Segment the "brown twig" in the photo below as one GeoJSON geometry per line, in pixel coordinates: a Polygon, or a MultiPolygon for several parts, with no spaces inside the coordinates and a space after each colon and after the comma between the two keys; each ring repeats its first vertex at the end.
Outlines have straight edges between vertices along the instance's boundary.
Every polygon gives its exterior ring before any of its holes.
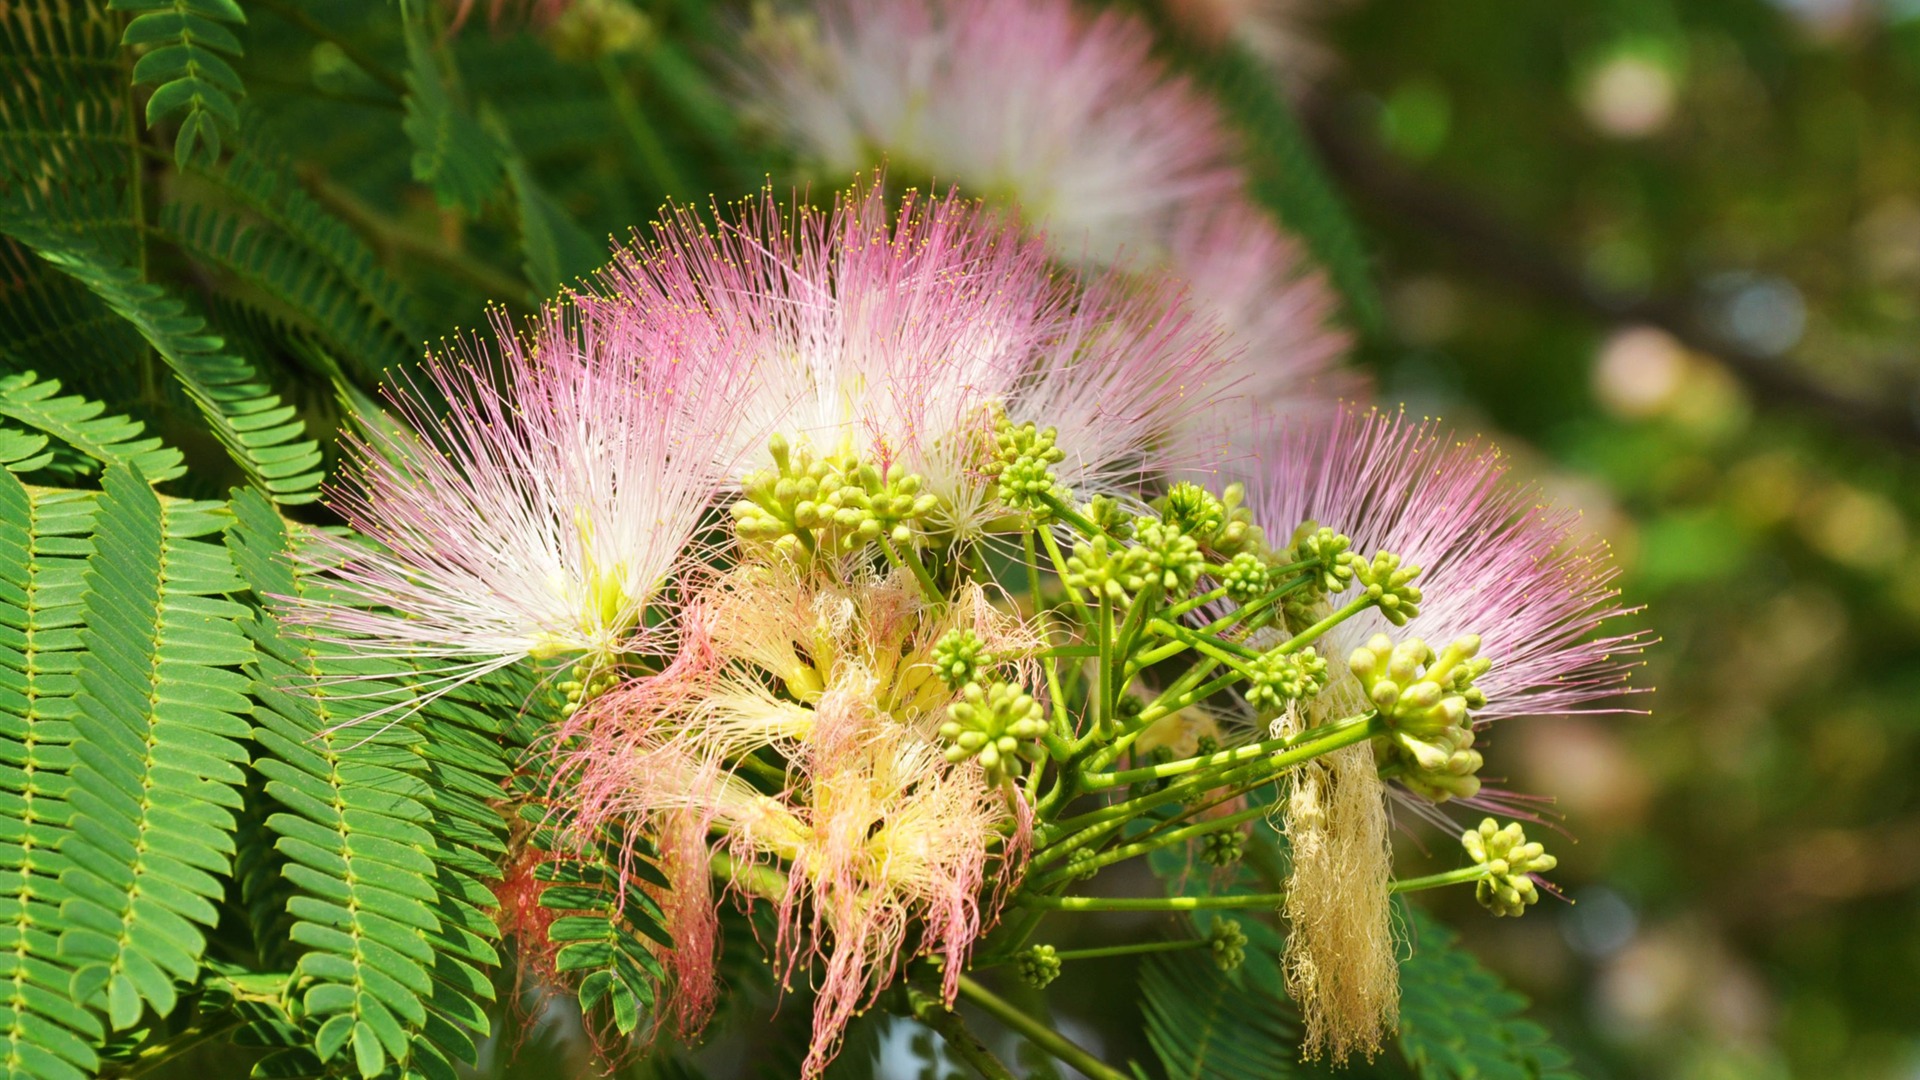
{"type": "Polygon", "coordinates": [[[1866,400],[1826,387],[1779,359],[1744,347],[1703,323],[1693,305],[1673,296],[1630,296],[1608,288],[1585,275],[1549,247],[1532,239],[1467,193],[1414,172],[1351,132],[1351,119],[1323,95],[1308,102],[1303,119],[1327,166],[1356,198],[1384,215],[1418,223],[1428,234],[1443,241],[1460,269],[1608,321],[1656,326],[1693,350],[1714,356],[1763,403],[1817,415],[1847,432],[1867,435],[1908,451],[1920,450],[1920,412],[1905,403],[1920,401],[1917,392],[1885,394],[1881,400],[1866,400]]]}

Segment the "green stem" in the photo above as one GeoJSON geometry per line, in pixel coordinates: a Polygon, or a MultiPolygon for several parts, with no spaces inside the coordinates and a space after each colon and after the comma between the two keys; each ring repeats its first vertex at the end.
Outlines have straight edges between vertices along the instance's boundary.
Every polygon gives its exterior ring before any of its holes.
{"type": "Polygon", "coordinates": [[[1309,627],[1278,647],[1277,651],[1283,654],[1296,652],[1342,622],[1372,606],[1374,600],[1363,592],[1343,607],[1333,612],[1319,622],[1309,627]]]}
{"type": "MultiPolygon", "coordinates": [[[[1035,530],[1046,549],[1057,576],[1065,587],[1068,574],[1066,559],[1050,529],[1042,528],[1035,530]]],[[[1091,613],[1080,594],[1080,590],[1066,586],[1066,592],[1084,626],[1092,623],[1091,613]]]]}
{"type": "Polygon", "coordinates": [[[1062,1062],[1076,1068],[1092,1080],[1133,1080],[1125,1074],[1107,1064],[1047,1026],[993,993],[965,974],[959,977],[960,994],[1041,1049],[1062,1062]]]}
{"type": "Polygon", "coordinates": [[[1201,947],[1208,947],[1211,943],[1209,939],[1185,939],[1174,941],[1152,942],[1074,950],[1057,950],[1054,955],[1060,961],[1093,959],[1177,951],[1201,947]]]}
{"type": "Polygon", "coordinates": [[[1238,763],[1305,743],[1331,737],[1354,725],[1364,725],[1370,722],[1375,713],[1369,711],[1295,735],[1278,738],[1211,754],[1133,769],[1107,773],[1084,773],[1080,781],[1084,790],[1097,791],[1142,781],[1169,778],[1197,770],[1238,763]]]}
{"type": "Polygon", "coordinates": [[[942,1037],[955,1056],[987,1080],[1015,1080],[1014,1076],[965,1024],[961,1016],[947,1007],[939,998],[909,986],[905,990],[909,1013],[942,1037]]]}
{"type": "Polygon", "coordinates": [[[1242,661],[1257,659],[1262,655],[1261,651],[1234,641],[1184,627],[1156,618],[1147,622],[1147,629],[1161,636],[1179,640],[1209,656],[1238,667],[1242,661]]]}
{"type": "Polygon", "coordinates": [[[1069,523],[1084,535],[1090,539],[1105,535],[1103,530],[1050,492],[1039,495],[1039,500],[1047,506],[1055,516],[1069,523]]]}
{"type": "Polygon", "coordinates": [[[1163,613],[1166,618],[1173,619],[1180,617],[1207,604],[1226,598],[1228,591],[1224,585],[1207,593],[1196,596],[1170,607],[1163,613]]]}
{"type": "Polygon", "coordinates": [[[1263,908],[1276,909],[1285,899],[1285,893],[1264,893],[1209,896],[1141,898],[1135,897],[1063,897],[1024,895],[1015,900],[1019,905],[1047,910],[1075,912],[1098,911],[1149,911],[1182,912],[1198,910],[1263,908]]]}
{"type": "MultiPolygon", "coordinates": [[[[1145,854],[1204,835],[1225,830],[1270,814],[1273,808],[1263,805],[1218,818],[1182,827],[1111,849],[1098,855],[1089,864],[1072,868],[1075,875],[1091,870],[1096,871],[1109,865],[1145,854]]],[[[1043,885],[1064,879],[1067,871],[1061,870],[1040,879],[1037,884],[1043,885]]]]}
{"type": "Polygon", "coordinates": [[[1420,891],[1465,883],[1476,882],[1488,876],[1486,866],[1476,865],[1447,872],[1396,881],[1392,885],[1390,891],[1395,894],[1420,891]]]}
{"type": "Polygon", "coordinates": [[[879,538],[884,551],[888,558],[895,566],[909,569],[917,580],[926,599],[937,608],[944,605],[944,595],[919,557],[911,548],[903,555],[889,537],[883,533],[879,538]]]}

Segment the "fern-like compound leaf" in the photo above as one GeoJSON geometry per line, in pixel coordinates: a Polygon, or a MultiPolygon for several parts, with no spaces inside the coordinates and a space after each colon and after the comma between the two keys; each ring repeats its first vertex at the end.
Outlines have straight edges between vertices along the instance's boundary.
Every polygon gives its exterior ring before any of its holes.
{"type": "Polygon", "coordinates": [[[86,286],[112,313],[134,327],[169,366],[219,440],[254,482],[282,503],[304,503],[317,497],[321,454],[317,442],[304,437],[306,428],[293,407],[284,405],[251,364],[229,353],[222,339],[209,333],[205,322],[159,286],[142,281],[135,267],[117,260],[77,235],[62,234],[10,213],[0,215],[0,229],[33,250],[44,261],[86,286]]]}
{"type": "MultiPolygon", "coordinates": [[[[52,379],[41,380],[33,371],[0,377],[0,415],[70,446],[103,467],[117,465],[135,467],[150,481],[156,483],[177,478],[186,472],[182,454],[153,437],[142,438],[144,427],[140,422],[106,412],[106,405],[78,396],[60,396],[61,383],[52,379]]],[[[10,465],[18,473],[31,470],[10,465]]]]}
{"type": "Polygon", "coordinates": [[[414,149],[411,164],[413,178],[430,186],[442,206],[461,208],[475,214],[498,192],[504,176],[501,149],[486,129],[456,101],[445,79],[427,30],[414,19],[407,19],[406,33],[409,65],[405,78],[407,86],[403,127],[414,149]]]}
{"type": "MultiPolygon", "coordinates": [[[[489,908],[494,898],[479,880],[493,872],[489,852],[501,848],[497,813],[489,826],[478,793],[499,790],[478,777],[503,768],[499,755],[420,733],[418,713],[402,724],[379,712],[406,691],[415,673],[398,660],[357,658],[282,631],[273,617],[272,598],[300,596],[319,585],[296,575],[286,557],[294,542],[276,513],[258,493],[242,492],[233,501],[237,524],[227,537],[237,565],[266,607],[251,629],[255,645],[256,738],[265,794],[282,809],[266,820],[295,893],[288,902],[292,942],[305,949],[296,969],[310,983],[303,996],[313,1056],[371,1078],[392,1067],[425,1077],[453,1077],[454,1062],[475,1060],[475,1035],[485,1035],[492,988],[486,972],[498,963],[489,908]]],[[[449,731],[490,724],[436,702],[441,722],[449,731]]]]}
{"type": "Polygon", "coordinates": [[[149,127],[179,116],[180,124],[175,149],[176,160],[182,167],[195,160],[218,160],[223,134],[237,128],[239,120],[236,99],[245,95],[241,80],[224,56],[240,56],[244,48],[230,26],[245,23],[245,14],[234,0],[110,0],[110,9],[138,13],[128,24],[120,42],[125,47],[146,49],[132,69],[134,85],[154,87],[145,112],[149,127]]]}
{"type": "Polygon", "coordinates": [[[59,908],[68,895],[59,878],[69,864],[58,848],[70,834],[67,796],[73,760],[73,698],[79,657],[78,627],[84,560],[89,551],[95,501],[91,494],[59,491],[30,492],[11,472],[0,471],[0,1073],[43,1080],[77,1080],[98,1068],[95,1047],[104,1033],[98,1019],[70,998],[71,964],[58,954],[59,908]]]}
{"type": "Polygon", "coordinates": [[[248,680],[235,669],[249,660],[252,648],[237,624],[246,611],[225,596],[242,588],[223,548],[189,538],[218,528],[220,518],[203,504],[163,503],[135,469],[114,466],[105,475],[81,608],[80,647],[86,651],[73,709],[72,834],[59,850],[65,859],[59,954],[75,966],[74,998],[104,1011],[114,1029],[126,1029],[141,1017],[144,1005],[165,1016],[177,1002],[177,985],[195,982],[205,944],[204,927],[214,925],[234,847],[234,817],[247,750],[248,680]]]}
{"type": "Polygon", "coordinates": [[[1146,1036],[1170,1080],[1238,1080],[1245,1077],[1282,1078],[1294,1075],[1300,1032],[1278,987],[1264,978],[1278,954],[1278,936],[1263,924],[1244,921],[1249,938],[1247,965],[1235,973],[1222,972],[1204,950],[1153,954],[1142,966],[1140,984],[1146,1036]]]}
{"type": "Polygon", "coordinates": [[[1402,992],[1400,1042],[1405,1058],[1422,1080],[1578,1080],[1570,1055],[1553,1042],[1547,1030],[1523,1016],[1528,999],[1506,986],[1457,943],[1457,934],[1415,909],[1411,913],[1413,952],[1402,964],[1400,974],[1402,992]]]}

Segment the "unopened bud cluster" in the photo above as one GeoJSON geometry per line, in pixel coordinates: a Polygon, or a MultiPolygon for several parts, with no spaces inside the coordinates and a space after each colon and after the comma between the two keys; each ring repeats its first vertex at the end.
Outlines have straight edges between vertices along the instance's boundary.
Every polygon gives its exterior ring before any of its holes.
{"type": "Polygon", "coordinates": [[[977,682],[967,683],[961,700],[948,707],[949,718],[939,729],[940,736],[949,744],[944,754],[948,761],[957,763],[977,756],[986,772],[988,782],[995,785],[1012,776],[1016,760],[1037,760],[1041,752],[1037,741],[1048,729],[1038,701],[1013,684],[998,681],[984,688],[977,682]]]}
{"type": "Polygon", "coordinates": [[[1474,739],[1470,710],[1484,704],[1484,695],[1473,683],[1490,668],[1490,662],[1476,657],[1481,642],[1477,635],[1462,636],[1436,656],[1423,640],[1414,637],[1397,644],[1381,633],[1350,655],[1349,666],[1389,730],[1375,739],[1375,755],[1383,770],[1395,772],[1409,789],[1437,803],[1452,797],[1470,797],[1478,792],[1481,755],[1473,749],[1474,739]]]}
{"type": "Polygon", "coordinates": [[[1065,498],[1069,493],[1058,482],[1051,467],[1065,459],[1065,453],[1055,445],[1056,428],[1040,429],[1032,422],[1016,425],[1002,414],[996,423],[994,454],[985,471],[997,481],[997,497],[1007,508],[1031,512],[1044,516],[1049,507],[1048,500],[1065,498]]]}
{"type": "Polygon", "coordinates": [[[1518,916],[1539,899],[1538,888],[1531,875],[1549,871],[1557,867],[1557,858],[1546,853],[1540,843],[1527,841],[1522,827],[1517,821],[1500,828],[1493,818],[1485,818],[1478,826],[1463,833],[1461,839],[1463,846],[1476,863],[1485,868],[1486,876],[1476,883],[1476,900],[1498,916],[1518,916]]]}
{"type": "Polygon", "coordinates": [[[777,434],[768,443],[775,467],[751,473],[741,481],[744,497],[731,507],[737,532],[743,540],[764,543],[793,554],[816,545],[844,551],[885,539],[897,545],[912,543],[916,526],[939,505],[936,496],[921,492],[922,480],[897,461],[883,470],[848,451],[816,457],[805,447],[793,448],[777,434]]]}
{"type": "Polygon", "coordinates": [[[1313,648],[1308,647],[1294,653],[1282,653],[1277,649],[1262,655],[1248,665],[1248,681],[1245,696],[1250,706],[1263,713],[1277,713],[1290,702],[1313,697],[1325,688],[1329,679],[1328,664],[1313,648]]]}
{"type": "Polygon", "coordinates": [[[1408,620],[1418,615],[1422,592],[1412,581],[1421,574],[1421,567],[1405,565],[1399,555],[1378,551],[1371,560],[1355,560],[1352,565],[1354,577],[1383,616],[1395,626],[1404,626],[1408,620]]]}
{"type": "Polygon", "coordinates": [[[1256,556],[1266,550],[1264,531],[1253,523],[1251,510],[1242,505],[1245,498],[1244,484],[1232,483],[1218,497],[1197,483],[1181,482],[1172,486],[1167,493],[1153,503],[1162,521],[1178,529],[1208,551],[1224,559],[1243,553],[1256,556]]]}
{"type": "Polygon", "coordinates": [[[975,680],[980,670],[994,663],[994,657],[986,645],[972,629],[957,627],[950,630],[937,641],[932,650],[931,661],[942,681],[951,689],[958,689],[975,680]]]}
{"type": "Polygon", "coordinates": [[[1225,829],[1204,835],[1200,859],[1207,865],[1218,868],[1230,866],[1240,862],[1244,855],[1245,835],[1237,829],[1225,829]]]}
{"type": "Polygon", "coordinates": [[[1062,965],[1053,946],[1042,944],[1029,947],[1018,954],[1015,963],[1017,975],[1027,985],[1035,989],[1043,989],[1059,976],[1062,965]]]}
{"type": "Polygon", "coordinates": [[[1217,967],[1222,971],[1231,972],[1241,967],[1245,959],[1245,948],[1249,940],[1237,920],[1216,917],[1209,930],[1208,939],[1210,955],[1217,967]]]}

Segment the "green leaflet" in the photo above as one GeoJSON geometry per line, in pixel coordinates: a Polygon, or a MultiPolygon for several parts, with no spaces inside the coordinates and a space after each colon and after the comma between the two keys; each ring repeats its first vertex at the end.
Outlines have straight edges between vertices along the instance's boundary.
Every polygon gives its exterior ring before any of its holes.
{"type": "Polygon", "coordinates": [[[138,271],[75,235],[63,235],[11,212],[0,215],[0,229],[36,252],[41,259],[87,287],[112,313],[132,326],[167,363],[229,453],[255,483],[281,503],[302,503],[318,497],[320,452],[293,407],[284,405],[251,364],[226,352],[223,340],[208,333],[206,323],[161,287],[141,281],[138,271]]]}
{"type": "MultiPolygon", "coordinates": [[[[481,881],[493,874],[490,852],[503,851],[503,822],[476,794],[489,790],[482,775],[505,772],[503,751],[482,752],[476,732],[495,726],[490,714],[465,701],[436,703],[402,720],[394,713],[369,718],[401,694],[412,671],[397,660],[356,660],[283,631],[268,609],[253,625],[258,762],[266,795],[281,808],[265,820],[294,892],[288,903],[292,941],[306,949],[297,970],[313,982],[304,995],[314,1055],[371,1077],[396,1064],[421,1077],[453,1076],[453,1062],[475,1060],[474,1038],[487,1032],[485,1005],[494,995],[486,972],[497,966],[490,894],[481,881]]],[[[259,598],[301,595],[319,586],[296,576],[287,557],[293,543],[275,512],[258,493],[241,492],[233,503],[237,523],[227,537],[237,565],[259,598]]]]}
{"type": "Polygon", "coordinates": [[[1509,988],[1457,944],[1457,934],[1417,909],[1409,908],[1413,953],[1401,965],[1400,976],[1402,993],[1400,1043],[1406,1059],[1423,1080],[1579,1080],[1570,1056],[1552,1041],[1549,1031],[1522,1016],[1528,999],[1509,988]]]}
{"type": "MultiPolygon", "coordinates": [[[[145,426],[126,417],[105,413],[106,405],[77,396],[58,396],[62,384],[54,380],[40,380],[33,372],[0,377],[0,415],[62,441],[103,466],[121,465],[136,468],[154,484],[177,478],[186,472],[181,453],[155,438],[141,438],[145,426]]],[[[8,465],[17,472],[32,471],[17,465],[8,465]]]]}
{"type": "Polygon", "coordinates": [[[405,132],[414,148],[411,164],[413,178],[430,186],[441,206],[477,213],[499,189],[503,177],[502,150],[495,139],[454,100],[424,26],[409,16],[405,27],[408,58],[405,132]]]}
{"type": "Polygon", "coordinates": [[[329,354],[350,364],[368,386],[377,383],[383,371],[404,366],[412,360],[414,347],[425,335],[415,321],[413,296],[384,268],[361,237],[302,190],[291,163],[280,150],[281,143],[264,120],[245,112],[238,142],[225,164],[196,170],[226,202],[171,203],[161,209],[160,228],[196,258],[221,267],[265,294],[273,309],[324,344],[329,354]]]}
{"type": "MultiPolygon", "coordinates": [[[[1153,954],[1142,965],[1140,983],[1147,1038],[1171,1080],[1237,1080],[1248,1077],[1278,1078],[1293,1075],[1299,1035],[1286,1002],[1267,987],[1258,986],[1247,967],[1236,973],[1223,973],[1203,950],[1153,954]]],[[[1256,951],[1267,948],[1272,932],[1259,924],[1243,922],[1250,936],[1248,964],[1252,965],[1256,951]],[[1253,925],[1268,932],[1262,936],[1251,932],[1253,925]]]]}
{"type": "MultiPolygon", "coordinates": [[[[643,937],[670,946],[659,908],[635,880],[622,883],[614,847],[599,855],[566,855],[549,828],[536,829],[533,844],[550,856],[535,873],[543,883],[540,906],[563,913],[548,928],[549,941],[556,947],[554,969],[578,980],[578,998],[583,1012],[610,1020],[615,1031],[627,1036],[638,1029],[652,1007],[666,972],[643,937]]],[[[638,850],[630,861],[635,875],[659,886],[666,883],[638,850]]]]}
{"type": "Polygon", "coordinates": [[[246,16],[234,0],[109,0],[111,10],[139,12],[126,26],[121,45],[147,48],[133,67],[133,84],[154,87],[145,112],[149,127],[179,116],[180,124],[175,150],[176,161],[183,167],[193,160],[218,160],[222,134],[238,127],[238,111],[234,99],[245,95],[239,76],[222,55],[240,57],[244,48],[227,24],[245,24],[246,16]]]}
{"type": "Polygon", "coordinates": [[[104,1033],[96,1017],[70,1000],[71,964],[57,954],[61,904],[68,896],[58,879],[69,863],[55,849],[68,832],[67,794],[73,759],[73,710],[82,574],[95,500],[79,493],[43,492],[33,496],[10,472],[0,471],[0,1073],[58,1080],[89,1075],[99,1064],[94,1047],[104,1033]]]}
{"type": "Polygon", "coordinates": [[[132,1026],[147,1005],[164,1016],[177,1002],[177,984],[195,982],[205,942],[203,927],[213,925],[234,845],[232,808],[237,806],[246,748],[247,681],[234,668],[246,662],[252,650],[237,624],[245,610],[223,596],[241,587],[222,548],[187,538],[217,528],[218,517],[193,504],[163,503],[134,469],[115,466],[107,472],[84,578],[79,647],[89,655],[80,667],[73,709],[72,833],[63,845],[60,957],[75,966],[74,998],[104,1012],[115,1030],[132,1026]]]}

